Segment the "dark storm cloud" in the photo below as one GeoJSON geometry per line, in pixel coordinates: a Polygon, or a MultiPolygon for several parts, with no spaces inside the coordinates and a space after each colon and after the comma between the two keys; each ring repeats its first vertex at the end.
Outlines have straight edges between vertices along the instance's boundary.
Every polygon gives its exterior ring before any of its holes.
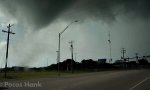
{"type": "Polygon", "coordinates": [[[71,3],[75,0],[0,0],[0,4],[1,4],[3,8],[4,6],[4,10],[9,12],[11,14],[17,18],[21,18],[26,19],[23,21],[27,21],[27,23],[34,25],[35,25],[36,29],[39,28],[41,28],[47,25],[56,18],[57,18],[57,16],[65,9],[70,7],[68,6],[72,4],[71,3]]]}
{"type": "Polygon", "coordinates": [[[146,19],[150,17],[150,0],[1,0],[0,2],[3,7],[5,7],[5,10],[9,10],[7,11],[14,16],[18,17],[23,18],[26,23],[31,24],[38,29],[48,25],[49,24],[58,17],[61,18],[61,16],[65,19],[69,20],[72,19],[83,19],[87,18],[100,19],[106,21],[111,21],[115,20],[116,16],[120,14],[137,18],[146,19]]]}
{"type": "Polygon", "coordinates": [[[124,5],[125,13],[130,13],[139,18],[146,19],[150,17],[150,0],[127,0],[127,3],[126,1],[124,5]]]}
{"type": "Polygon", "coordinates": [[[79,1],[75,2],[73,6],[68,11],[65,15],[64,17],[66,16],[70,18],[77,18],[81,19],[90,18],[97,20],[102,19],[100,20],[108,21],[106,22],[114,21],[118,15],[122,15],[133,18],[144,19],[148,19],[150,16],[150,0],[77,0],[79,1]]]}

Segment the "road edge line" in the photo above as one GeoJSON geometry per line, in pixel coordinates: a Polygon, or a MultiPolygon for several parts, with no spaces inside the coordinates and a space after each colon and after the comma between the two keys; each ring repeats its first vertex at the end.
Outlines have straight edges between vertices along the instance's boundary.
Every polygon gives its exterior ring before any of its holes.
{"type": "Polygon", "coordinates": [[[128,90],[133,90],[135,88],[149,79],[150,79],[150,76],[146,78],[132,87],[128,90]]]}

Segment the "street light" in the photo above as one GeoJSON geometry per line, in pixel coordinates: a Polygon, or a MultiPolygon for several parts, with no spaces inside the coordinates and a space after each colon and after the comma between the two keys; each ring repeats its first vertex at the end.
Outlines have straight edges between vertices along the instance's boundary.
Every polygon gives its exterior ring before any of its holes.
{"type": "Polygon", "coordinates": [[[60,67],[59,65],[60,59],[60,39],[63,32],[64,34],[64,30],[65,32],[67,28],[73,24],[74,23],[79,21],[77,20],[74,21],[70,23],[70,24],[66,26],[66,29],[65,27],[63,31],[59,33],[59,37],[58,48],[58,52],[57,50],[58,54],[58,74],[60,77],[60,69],[59,71],[60,67]]]}

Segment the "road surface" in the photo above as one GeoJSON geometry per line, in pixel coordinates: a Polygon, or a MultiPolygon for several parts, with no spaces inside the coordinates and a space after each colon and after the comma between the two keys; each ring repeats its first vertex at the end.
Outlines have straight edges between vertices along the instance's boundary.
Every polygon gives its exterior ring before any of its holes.
{"type": "Polygon", "coordinates": [[[125,71],[106,71],[102,72],[88,73],[76,75],[63,77],[47,78],[32,80],[15,81],[7,82],[1,82],[1,86],[0,90],[150,90],[150,70],[127,70],[125,71]],[[6,87],[7,85],[7,89],[3,89],[4,84],[6,87]]]}

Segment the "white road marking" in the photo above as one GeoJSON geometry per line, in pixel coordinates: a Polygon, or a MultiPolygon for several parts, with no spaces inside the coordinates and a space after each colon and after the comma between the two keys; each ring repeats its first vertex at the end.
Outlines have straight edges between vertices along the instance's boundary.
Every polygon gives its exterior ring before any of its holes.
{"type": "Polygon", "coordinates": [[[150,79],[150,77],[148,77],[146,78],[140,82],[129,89],[129,90],[133,90],[134,89],[138,86],[143,83],[149,79],[150,79]]]}

